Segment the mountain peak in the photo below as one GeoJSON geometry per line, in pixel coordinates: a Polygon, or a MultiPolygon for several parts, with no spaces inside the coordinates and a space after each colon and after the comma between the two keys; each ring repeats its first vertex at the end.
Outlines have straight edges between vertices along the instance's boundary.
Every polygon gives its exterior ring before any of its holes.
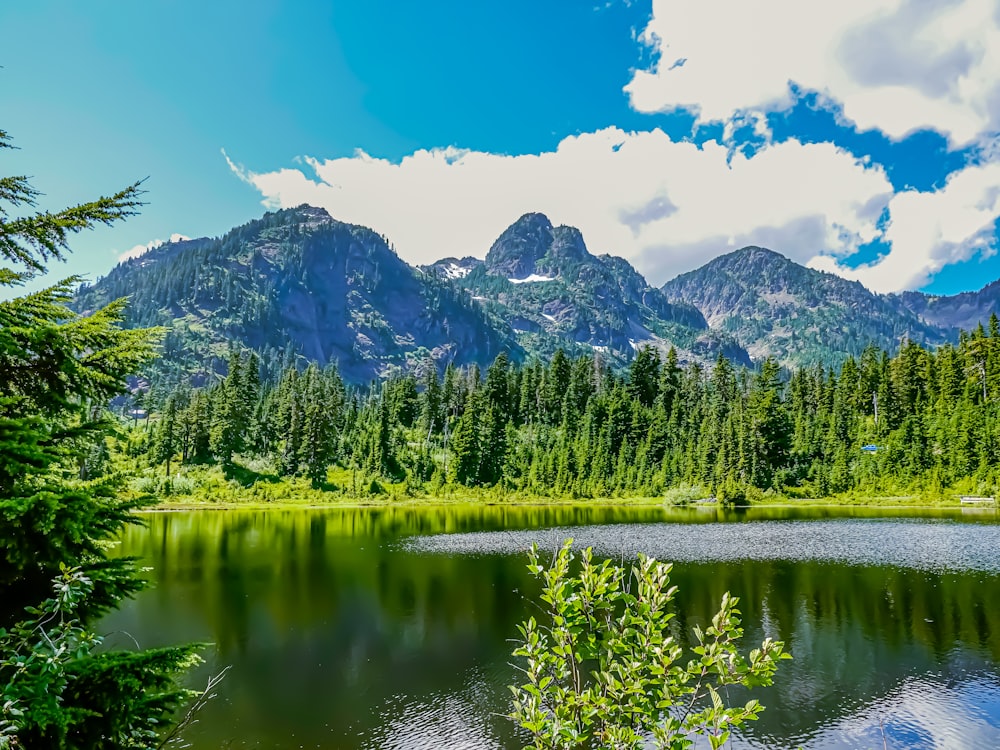
{"type": "Polygon", "coordinates": [[[575,227],[565,226],[559,226],[553,230],[553,242],[550,253],[551,257],[569,260],[579,260],[591,255],[587,249],[581,231],[575,227]]]}
{"type": "Polygon", "coordinates": [[[780,253],[761,246],[749,245],[716,257],[698,269],[681,275],[675,280],[664,285],[664,289],[674,285],[676,281],[687,278],[723,275],[731,278],[732,282],[741,286],[762,284],[781,287],[796,283],[801,279],[803,274],[819,277],[823,274],[800,265],[780,253]]]}
{"type": "Polygon", "coordinates": [[[508,227],[508,231],[518,228],[529,230],[535,230],[539,229],[551,231],[553,227],[552,223],[545,214],[538,212],[530,212],[524,214],[508,227]]]}
{"type": "Polygon", "coordinates": [[[490,248],[485,259],[486,268],[491,274],[504,276],[508,278],[523,278],[535,273],[535,263],[546,254],[553,242],[553,227],[549,219],[542,213],[529,213],[522,216],[505,230],[490,248]]]}
{"type": "MultiPolygon", "coordinates": [[[[75,303],[80,310],[93,310],[110,300],[130,294],[128,324],[167,323],[178,336],[173,357],[194,372],[212,373],[220,364],[216,353],[235,343],[257,350],[269,374],[294,361],[337,362],[345,379],[359,383],[419,360],[486,365],[505,349],[515,359],[522,354],[508,329],[487,317],[479,305],[451,287],[445,278],[434,279],[410,266],[393,253],[382,236],[368,228],[333,220],[325,209],[307,205],[270,212],[213,240],[189,241],[183,252],[161,252],[145,262],[122,264],[98,282],[80,292],[75,303]]],[[[458,260],[453,265],[460,270],[476,261],[458,260]]]]}
{"type": "MultiPolygon", "coordinates": [[[[285,209],[283,212],[305,221],[312,222],[330,222],[334,220],[330,213],[324,208],[304,203],[293,208],[285,209]]],[[[282,214],[282,211],[277,212],[282,214]]]]}
{"type": "Polygon", "coordinates": [[[833,363],[846,354],[859,355],[869,342],[885,349],[893,349],[904,335],[933,346],[943,341],[943,333],[926,325],[910,310],[896,300],[872,293],[857,282],[803,266],[774,251],[756,246],[748,246],[714,259],[700,268],[677,277],[663,286],[662,290],[671,302],[686,301],[697,307],[711,327],[729,332],[756,358],[772,356],[787,366],[808,366],[833,363]]]}
{"type": "Polygon", "coordinates": [[[741,260],[745,259],[763,262],[791,262],[787,257],[776,251],[761,246],[749,245],[738,249],[728,254],[719,257],[719,260],[726,259],[741,260]]]}

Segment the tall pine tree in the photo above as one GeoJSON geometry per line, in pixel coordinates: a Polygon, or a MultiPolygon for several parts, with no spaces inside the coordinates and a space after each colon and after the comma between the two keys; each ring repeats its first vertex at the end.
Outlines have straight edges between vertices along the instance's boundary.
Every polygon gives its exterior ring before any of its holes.
{"type": "MultiPolygon", "coordinates": [[[[173,683],[173,676],[191,662],[194,649],[186,647],[131,652],[99,649],[100,639],[91,629],[99,616],[142,587],[132,560],[107,557],[105,548],[134,518],[135,503],[121,499],[113,480],[81,481],[76,465],[112,429],[104,405],[126,388],[126,378],[151,357],[154,331],[121,329],[124,299],[82,317],[67,308],[76,277],[40,291],[0,303],[0,594],[0,665],[0,734],[9,745],[40,750],[60,748],[149,748],[185,693],[173,683]]],[[[113,195],[53,213],[42,212],[12,217],[10,210],[32,209],[38,194],[24,176],[0,177],[0,261],[15,266],[0,268],[0,286],[14,286],[45,270],[45,263],[65,257],[70,235],[100,224],[113,224],[135,213],[141,204],[138,184],[113,195]]],[[[11,147],[6,132],[0,131],[0,149],[11,147]]]]}

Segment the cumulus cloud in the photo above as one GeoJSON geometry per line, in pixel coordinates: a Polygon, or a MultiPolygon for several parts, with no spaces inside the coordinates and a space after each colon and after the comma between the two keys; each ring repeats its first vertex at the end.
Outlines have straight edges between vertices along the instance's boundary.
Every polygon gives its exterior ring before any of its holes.
{"type": "MultiPolygon", "coordinates": [[[[628,132],[615,128],[565,138],[554,151],[539,154],[503,155],[453,148],[419,150],[396,163],[359,151],[345,158],[297,160],[297,167],[257,173],[226,158],[233,172],[259,191],[267,208],[288,207],[306,203],[325,207],[338,219],[368,226],[390,237],[402,257],[412,263],[428,263],[445,256],[482,256],[499,233],[522,213],[537,211],[582,230],[591,251],[627,257],[654,285],[747,243],[770,247],[799,262],[861,281],[879,292],[925,286],[945,265],[996,252],[995,223],[1000,212],[1000,5],[994,0],[842,0],[836,3],[804,3],[799,0],[654,0],[652,16],[640,39],[656,50],[654,67],[636,72],[626,88],[635,109],[646,112],[686,109],[703,122],[723,122],[721,142],[674,142],[662,131],[628,132]],[[895,139],[925,127],[947,135],[953,147],[975,144],[973,163],[950,175],[942,189],[894,193],[882,166],[826,143],[772,142],[765,113],[789,108],[801,91],[813,91],[861,129],[877,128],[895,139]],[[874,262],[859,266],[854,258],[859,248],[877,240],[889,250],[874,262]],[[749,138],[754,149],[738,148],[749,138]]],[[[122,257],[144,252],[141,245],[122,257]]]]}
{"type": "Polygon", "coordinates": [[[702,122],[745,118],[755,112],[782,110],[793,104],[793,86],[817,92],[842,106],[843,115],[862,129],[876,128],[897,139],[917,129],[933,129],[947,136],[954,146],[981,143],[1000,133],[1000,18],[996,0],[843,0],[824,4],[797,0],[654,0],[652,16],[640,38],[656,51],[656,62],[650,69],[637,71],[626,88],[635,109],[645,112],[685,109],[695,112],[702,122]]]}
{"type": "Polygon", "coordinates": [[[945,266],[978,256],[985,257],[996,252],[995,222],[1000,215],[1000,162],[970,166],[951,175],[943,189],[933,192],[904,191],[894,196],[888,206],[890,219],[884,233],[884,239],[891,247],[890,252],[874,263],[849,269],[829,256],[819,256],[808,262],[812,267],[836,273],[859,281],[875,291],[891,292],[924,286],[945,266]]]}
{"type": "Polygon", "coordinates": [[[140,256],[155,248],[160,246],[168,242],[178,242],[191,239],[184,235],[177,233],[172,233],[168,240],[155,239],[145,244],[138,244],[118,255],[118,262],[123,262],[140,256]]]}
{"type": "Polygon", "coordinates": [[[659,130],[635,133],[610,128],[564,139],[555,151],[534,155],[509,156],[451,148],[418,151],[396,163],[364,154],[329,160],[305,159],[309,174],[294,168],[258,174],[229,161],[232,170],[261,193],[265,205],[274,209],[308,203],[326,208],[337,219],[369,226],[390,237],[402,257],[412,263],[427,263],[446,256],[483,255],[500,232],[522,213],[543,211],[555,222],[580,227],[592,253],[608,252],[628,258],[656,285],[743,244],[765,244],[803,263],[825,253],[842,259],[877,237],[879,217],[892,197],[892,189],[882,167],[861,161],[831,144],[804,144],[794,140],[766,145],[749,157],[712,140],[700,147],[688,142],[675,142],[659,130]]]}

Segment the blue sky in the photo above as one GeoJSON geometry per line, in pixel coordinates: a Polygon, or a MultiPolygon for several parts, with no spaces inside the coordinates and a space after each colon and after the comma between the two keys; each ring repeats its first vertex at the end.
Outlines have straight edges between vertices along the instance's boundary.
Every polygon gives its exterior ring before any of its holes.
{"type": "Polygon", "coordinates": [[[0,123],[21,150],[3,154],[3,174],[28,173],[51,209],[146,178],[148,207],[124,225],[78,237],[73,258],[53,271],[100,276],[125,252],[172,235],[217,235],[273,207],[309,202],[324,205],[336,218],[368,225],[389,235],[401,257],[416,263],[447,255],[483,255],[502,229],[527,210],[582,228],[591,250],[627,256],[655,284],[744,244],[765,244],[800,262],[860,280],[881,292],[919,287],[939,294],[977,288],[1000,276],[996,225],[1000,204],[1000,10],[995,0],[846,0],[816,14],[796,0],[772,0],[764,5],[718,0],[435,2],[203,2],[82,3],[32,0],[0,6],[5,42],[0,58],[0,123]]]}

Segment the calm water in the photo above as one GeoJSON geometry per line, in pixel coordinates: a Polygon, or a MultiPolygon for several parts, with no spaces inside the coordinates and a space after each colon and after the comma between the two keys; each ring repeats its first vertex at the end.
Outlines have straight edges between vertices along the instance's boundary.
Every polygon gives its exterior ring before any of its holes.
{"type": "Polygon", "coordinates": [[[141,556],[155,585],[105,623],[111,641],[124,646],[134,636],[144,647],[187,640],[212,641],[206,672],[231,664],[233,669],[188,737],[195,748],[520,748],[506,719],[507,685],[516,679],[508,657],[517,623],[526,617],[534,584],[526,572],[524,551],[532,542],[555,548],[567,535],[605,555],[630,557],[640,550],[675,563],[678,621],[686,631],[710,617],[726,589],[741,597],[747,646],[767,635],[785,640],[796,658],[782,664],[776,686],[758,694],[768,709],[733,746],[747,748],[883,748],[947,748],[1000,747],[1000,520],[995,513],[914,513],[775,510],[727,514],[714,510],[452,507],[305,511],[217,511],[153,514],[147,528],[128,531],[122,553],[141,556]]]}

